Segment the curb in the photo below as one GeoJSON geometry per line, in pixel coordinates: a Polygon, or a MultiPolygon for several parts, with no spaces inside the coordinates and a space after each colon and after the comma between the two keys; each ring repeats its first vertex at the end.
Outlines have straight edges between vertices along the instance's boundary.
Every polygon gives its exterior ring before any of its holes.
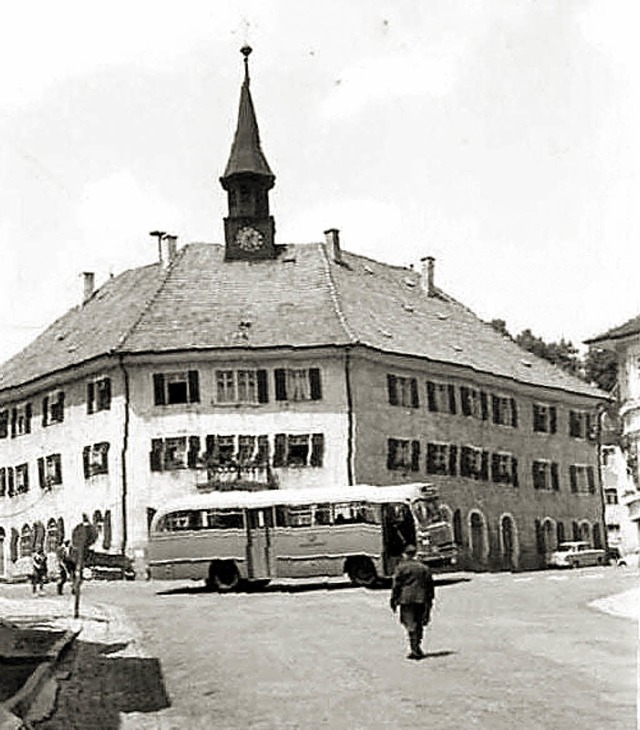
{"type": "Polygon", "coordinates": [[[66,631],[52,646],[36,669],[17,693],[0,705],[0,711],[4,710],[0,717],[3,721],[2,727],[4,727],[4,716],[8,713],[20,718],[25,716],[30,707],[35,700],[46,681],[52,676],[58,660],[63,652],[76,638],[81,631],[66,631]]]}

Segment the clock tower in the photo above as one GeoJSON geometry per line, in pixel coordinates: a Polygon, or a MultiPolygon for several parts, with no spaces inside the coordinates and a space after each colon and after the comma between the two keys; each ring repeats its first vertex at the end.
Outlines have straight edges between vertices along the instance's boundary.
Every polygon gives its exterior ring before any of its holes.
{"type": "Polygon", "coordinates": [[[268,191],[274,186],[275,178],[261,149],[258,127],[250,89],[248,58],[252,50],[248,45],[240,49],[244,57],[245,76],[241,91],[237,127],[225,173],[220,179],[221,185],[227,191],[229,215],[224,219],[225,237],[225,260],[251,260],[275,258],[276,252],[274,241],[275,227],[274,218],[270,215],[268,191]]]}

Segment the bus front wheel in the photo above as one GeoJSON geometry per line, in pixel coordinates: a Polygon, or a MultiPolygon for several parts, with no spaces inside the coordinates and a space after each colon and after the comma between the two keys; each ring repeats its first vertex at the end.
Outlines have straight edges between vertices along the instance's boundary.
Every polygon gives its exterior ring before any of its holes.
{"type": "Polygon", "coordinates": [[[377,583],[378,578],[376,570],[374,565],[370,558],[362,556],[363,557],[352,558],[348,560],[345,568],[349,578],[353,584],[360,586],[371,587],[377,583]]]}
{"type": "Polygon", "coordinates": [[[240,582],[240,575],[234,561],[220,561],[211,564],[209,571],[209,576],[207,582],[207,586],[220,592],[230,592],[237,588],[240,582]]]}

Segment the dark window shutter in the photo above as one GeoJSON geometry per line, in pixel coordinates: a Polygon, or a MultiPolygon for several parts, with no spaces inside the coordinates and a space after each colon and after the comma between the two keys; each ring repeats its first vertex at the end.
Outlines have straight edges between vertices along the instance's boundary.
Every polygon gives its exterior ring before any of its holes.
{"type": "Polygon", "coordinates": [[[411,388],[411,403],[413,408],[419,408],[419,402],[418,383],[416,378],[411,378],[410,382],[411,388]]]}
{"type": "Polygon", "coordinates": [[[437,405],[435,389],[435,384],[431,381],[427,381],[427,389],[428,407],[429,411],[433,412],[437,412],[438,408],[437,405]]]}
{"type": "Polygon", "coordinates": [[[312,449],[310,459],[310,465],[313,467],[320,467],[323,465],[324,445],[324,434],[313,434],[311,439],[312,443],[312,449]]]}
{"type": "Polygon", "coordinates": [[[577,481],[576,466],[571,464],[569,468],[570,474],[570,478],[571,492],[577,492],[577,481]]]}
{"type": "Polygon", "coordinates": [[[39,521],[34,524],[34,548],[37,550],[44,547],[45,530],[44,526],[42,522],[39,521]]]}
{"type": "Polygon", "coordinates": [[[484,481],[488,481],[489,477],[489,452],[483,450],[482,455],[482,462],[481,471],[479,477],[484,481]]]}
{"type": "Polygon", "coordinates": [[[455,476],[457,472],[457,452],[458,450],[456,445],[449,445],[448,473],[451,476],[455,476]]]}
{"type": "Polygon", "coordinates": [[[111,546],[112,538],[111,510],[106,510],[104,515],[103,530],[103,547],[105,550],[109,550],[111,546]]]}
{"type": "Polygon", "coordinates": [[[18,559],[18,548],[20,536],[18,530],[15,528],[11,528],[10,554],[10,558],[12,562],[16,562],[18,559]]]}
{"type": "Polygon", "coordinates": [[[25,433],[31,433],[32,406],[31,401],[25,405],[25,433]]]}
{"type": "Polygon", "coordinates": [[[188,370],[188,384],[189,402],[194,403],[200,402],[199,383],[199,374],[197,370],[188,370]]]}
{"type": "Polygon", "coordinates": [[[45,465],[44,458],[41,457],[37,459],[39,481],[39,485],[41,488],[45,488],[45,465]]]}
{"type": "Polygon", "coordinates": [[[150,457],[150,471],[162,471],[163,439],[152,439],[150,457]]]}
{"type": "Polygon", "coordinates": [[[449,412],[452,414],[456,414],[456,407],[455,386],[452,384],[448,384],[449,406],[449,412]]]}
{"type": "Polygon", "coordinates": [[[556,462],[552,462],[551,467],[551,483],[553,491],[559,491],[559,482],[558,465],[556,462]]]}
{"type": "Polygon", "coordinates": [[[14,476],[14,472],[13,467],[7,467],[7,492],[9,496],[13,496],[15,492],[14,476]]]}
{"type": "Polygon", "coordinates": [[[518,466],[518,461],[516,457],[512,457],[511,462],[511,482],[514,487],[519,487],[518,466]]]}
{"type": "Polygon", "coordinates": [[[259,369],[257,372],[258,403],[268,403],[268,392],[267,371],[264,369],[259,369]]]}
{"type": "Polygon", "coordinates": [[[111,379],[106,377],[103,381],[103,387],[102,402],[101,407],[105,410],[110,410],[111,398],[112,395],[111,390],[111,379]]]}
{"type": "Polygon", "coordinates": [[[588,466],[587,469],[588,488],[590,494],[595,494],[596,488],[595,490],[595,485],[594,470],[592,466],[588,466]]]}
{"type": "Polygon", "coordinates": [[[518,426],[518,414],[517,403],[515,398],[510,398],[511,408],[511,423],[512,427],[517,428],[518,426]]]}
{"type": "Polygon", "coordinates": [[[486,392],[482,391],[480,393],[481,408],[481,412],[482,420],[488,420],[488,398],[486,392]]]}
{"type": "Polygon", "coordinates": [[[196,468],[198,465],[198,460],[200,449],[200,436],[189,436],[188,441],[187,464],[187,468],[196,468]]]}
{"type": "Polygon", "coordinates": [[[49,399],[46,395],[42,400],[42,425],[45,426],[47,425],[48,409],[48,403],[49,399]]]}
{"type": "Polygon", "coordinates": [[[6,438],[8,435],[8,410],[4,410],[0,412],[0,438],[6,438]]]}
{"type": "Polygon", "coordinates": [[[4,467],[0,467],[0,497],[4,497],[6,493],[6,471],[4,467]]]}
{"type": "Polygon", "coordinates": [[[493,423],[498,424],[500,419],[499,418],[499,401],[498,396],[492,395],[492,409],[493,423]]]}
{"type": "Polygon", "coordinates": [[[387,374],[387,384],[388,398],[389,404],[394,406],[398,405],[397,390],[397,385],[396,376],[391,374],[387,374]]]}
{"type": "Polygon", "coordinates": [[[87,413],[91,414],[94,412],[95,386],[95,382],[91,381],[87,383],[87,413]]]}
{"type": "Polygon", "coordinates": [[[64,419],[64,411],[65,395],[64,391],[60,391],[58,395],[57,403],[58,409],[58,421],[63,423],[64,419]]]}
{"type": "Polygon", "coordinates": [[[11,436],[13,439],[16,435],[17,429],[17,408],[11,408],[11,436]]]}
{"type": "Polygon", "coordinates": [[[165,405],[165,400],[164,374],[160,373],[153,374],[154,400],[155,405],[165,405]]]}
{"type": "Polygon", "coordinates": [[[212,434],[208,434],[205,439],[205,461],[208,467],[214,465],[217,461],[217,451],[216,447],[217,441],[216,436],[212,434]]]}
{"type": "Polygon", "coordinates": [[[417,440],[413,440],[411,444],[411,470],[415,472],[420,471],[420,442],[417,440]]]}
{"type": "Polygon", "coordinates": [[[501,481],[499,470],[499,462],[500,458],[498,454],[493,453],[491,457],[491,477],[493,482],[497,482],[501,481]]]}
{"type": "Polygon", "coordinates": [[[286,383],[286,373],[285,369],[281,368],[277,368],[274,370],[275,390],[275,399],[280,401],[287,400],[286,383]]]}
{"type": "Polygon", "coordinates": [[[275,435],[274,444],[273,467],[281,467],[285,465],[286,461],[286,453],[287,439],[286,434],[279,433],[275,435]]]}
{"type": "Polygon", "coordinates": [[[396,459],[397,443],[396,439],[389,438],[387,441],[388,446],[387,461],[387,468],[392,471],[395,467],[396,459]]]}
{"type": "Polygon", "coordinates": [[[586,417],[586,430],[587,428],[586,436],[588,440],[593,441],[597,440],[597,434],[596,421],[590,412],[586,417]]]}
{"type": "Polygon", "coordinates": [[[322,398],[321,377],[319,368],[309,368],[310,391],[311,399],[314,400],[319,400],[322,398]]]}
{"type": "Polygon", "coordinates": [[[90,458],[91,446],[85,446],[83,449],[83,473],[85,479],[91,476],[90,471],[90,458]]]}
{"type": "MultiPolygon", "coordinates": [[[[24,487],[23,488],[25,492],[29,490],[29,472],[28,465],[25,465],[23,472],[24,477],[23,480],[24,487]]],[[[592,477],[593,479],[593,474],[592,477]]]]}
{"type": "Polygon", "coordinates": [[[555,434],[557,431],[557,410],[555,406],[551,406],[549,410],[549,415],[550,433],[555,434]]]}
{"type": "Polygon", "coordinates": [[[533,430],[537,432],[542,431],[542,425],[541,410],[538,405],[534,404],[532,408],[533,412],[533,430]]]}
{"type": "Polygon", "coordinates": [[[62,484],[62,476],[61,455],[57,454],[54,458],[55,458],[54,465],[56,484],[62,484]]]}
{"type": "Polygon", "coordinates": [[[469,476],[469,448],[465,446],[461,447],[460,460],[460,476],[465,477],[469,476]]]}
{"type": "Polygon", "coordinates": [[[465,386],[461,386],[460,391],[461,411],[463,415],[467,416],[471,415],[471,409],[469,388],[465,386]]]}

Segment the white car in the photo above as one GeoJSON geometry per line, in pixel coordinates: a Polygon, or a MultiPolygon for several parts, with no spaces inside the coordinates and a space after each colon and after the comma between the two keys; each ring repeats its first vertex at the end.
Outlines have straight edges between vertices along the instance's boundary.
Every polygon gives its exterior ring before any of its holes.
{"type": "Polygon", "coordinates": [[[606,561],[606,555],[605,550],[590,547],[589,542],[577,541],[559,543],[557,550],[548,557],[547,565],[551,567],[567,567],[571,568],[598,565],[604,565],[606,561]]]}

